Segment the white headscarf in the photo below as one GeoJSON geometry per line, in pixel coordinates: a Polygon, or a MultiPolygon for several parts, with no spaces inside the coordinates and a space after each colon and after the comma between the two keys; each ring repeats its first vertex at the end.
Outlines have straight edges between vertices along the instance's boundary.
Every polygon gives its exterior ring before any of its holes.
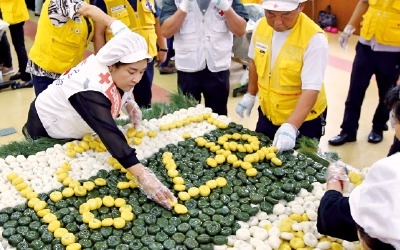
{"type": "Polygon", "coordinates": [[[149,61],[153,58],[148,54],[148,47],[146,42],[144,38],[140,35],[127,29],[124,29],[112,38],[100,49],[96,55],[97,60],[101,63],[107,66],[110,66],[118,62],[127,63],[132,63],[140,61],[144,59],[148,59],[149,61]]]}
{"type": "Polygon", "coordinates": [[[385,243],[393,245],[396,249],[400,249],[400,201],[399,197],[400,193],[400,152],[388,157],[380,160],[372,166],[362,184],[355,188],[351,193],[349,199],[351,214],[356,223],[362,227],[369,236],[376,238],[385,243]]]}

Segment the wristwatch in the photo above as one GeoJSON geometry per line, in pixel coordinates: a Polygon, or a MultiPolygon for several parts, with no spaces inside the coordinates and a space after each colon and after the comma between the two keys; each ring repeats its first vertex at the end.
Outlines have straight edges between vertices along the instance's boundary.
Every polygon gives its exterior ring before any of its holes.
{"type": "Polygon", "coordinates": [[[166,52],[168,52],[168,49],[164,49],[160,48],[159,51],[166,52]]]}

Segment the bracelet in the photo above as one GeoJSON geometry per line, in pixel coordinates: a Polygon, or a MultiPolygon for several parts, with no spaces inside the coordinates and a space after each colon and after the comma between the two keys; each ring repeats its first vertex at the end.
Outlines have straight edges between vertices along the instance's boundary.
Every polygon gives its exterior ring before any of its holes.
{"type": "Polygon", "coordinates": [[[160,47],[159,51],[166,52],[168,52],[168,49],[161,49],[160,47]]]}

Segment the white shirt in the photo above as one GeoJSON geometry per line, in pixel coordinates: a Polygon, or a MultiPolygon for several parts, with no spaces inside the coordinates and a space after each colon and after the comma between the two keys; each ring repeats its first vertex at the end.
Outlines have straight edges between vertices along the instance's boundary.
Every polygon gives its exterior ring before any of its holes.
{"type": "MultiPolygon", "coordinates": [[[[303,66],[301,74],[302,86],[302,90],[321,90],[327,65],[329,50],[328,42],[326,36],[322,33],[316,33],[311,39],[307,48],[306,49],[303,60],[303,66]]],[[[279,52],[281,48],[289,34],[291,30],[288,30],[283,32],[273,32],[272,45],[271,64],[271,68],[273,67],[274,63],[279,52]]],[[[248,53],[248,57],[254,60],[254,35],[253,33],[250,43],[248,53]]],[[[259,24],[260,20],[255,24],[254,30],[256,30],[259,24]]]]}

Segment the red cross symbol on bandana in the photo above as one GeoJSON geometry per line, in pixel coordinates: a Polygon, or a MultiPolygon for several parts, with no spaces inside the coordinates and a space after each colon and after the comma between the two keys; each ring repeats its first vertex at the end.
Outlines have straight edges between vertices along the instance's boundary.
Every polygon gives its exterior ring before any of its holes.
{"type": "Polygon", "coordinates": [[[99,76],[101,79],[99,82],[100,84],[107,83],[107,84],[111,82],[109,78],[110,77],[110,73],[108,71],[106,74],[100,73],[99,76]]]}
{"type": "Polygon", "coordinates": [[[223,16],[224,15],[224,11],[221,10],[217,13],[221,16],[223,16]]]}
{"type": "Polygon", "coordinates": [[[275,9],[279,6],[275,3],[274,6],[275,9]]]}

